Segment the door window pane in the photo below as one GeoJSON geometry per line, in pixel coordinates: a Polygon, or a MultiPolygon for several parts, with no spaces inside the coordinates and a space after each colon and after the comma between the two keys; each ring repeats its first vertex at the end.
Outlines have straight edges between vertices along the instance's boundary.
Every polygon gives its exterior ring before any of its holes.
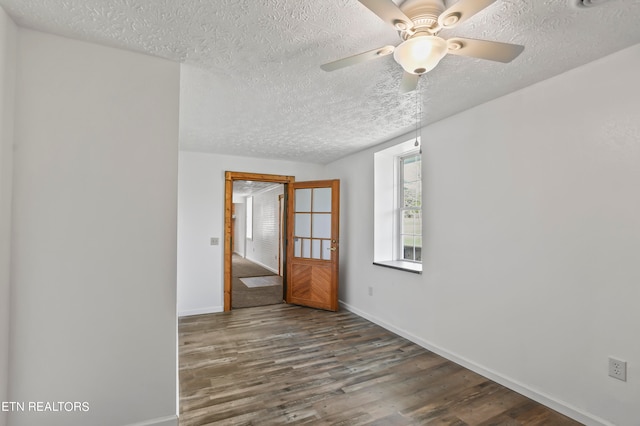
{"type": "Polygon", "coordinates": [[[331,241],[329,240],[322,240],[322,259],[325,260],[331,260],[331,249],[330,251],[331,245],[331,241]]]}
{"type": "Polygon", "coordinates": [[[311,240],[309,239],[302,239],[302,253],[301,257],[308,258],[312,257],[311,256],[311,240]]]}
{"type": "Polygon", "coordinates": [[[304,189],[295,189],[295,212],[311,212],[311,189],[306,188],[304,189]]]}
{"type": "Polygon", "coordinates": [[[301,257],[302,251],[301,245],[302,247],[301,239],[299,238],[294,238],[294,256],[297,257],[301,257]]]}
{"type": "Polygon", "coordinates": [[[311,257],[315,259],[320,259],[321,257],[321,240],[314,239],[313,238],[312,243],[311,257]]]}
{"type": "Polygon", "coordinates": [[[315,188],[313,191],[313,212],[331,212],[331,188],[315,188]]]}
{"type": "Polygon", "coordinates": [[[312,229],[312,238],[331,238],[331,213],[322,213],[320,214],[313,214],[312,229]]]}
{"type": "Polygon", "coordinates": [[[311,237],[311,214],[305,213],[295,213],[294,235],[297,237],[311,237]]]}

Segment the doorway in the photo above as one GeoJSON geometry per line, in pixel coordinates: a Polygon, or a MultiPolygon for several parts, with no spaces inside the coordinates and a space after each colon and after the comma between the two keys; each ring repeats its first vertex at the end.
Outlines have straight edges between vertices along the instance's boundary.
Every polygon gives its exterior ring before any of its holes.
{"type": "Polygon", "coordinates": [[[262,306],[283,303],[283,282],[280,247],[282,239],[281,230],[281,200],[284,195],[284,185],[279,183],[236,180],[233,182],[232,231],[232,309],[262,306]]]}
{"type": "MultiPolygon", "coordinates": [[[[288,184],[294,182],[295,178],[291,176],[237,172],[225,172],[225,238],[224,261],[224,311],[228,311],[232,309],[233,303],[233,287],[234,277],[233,272],[234,256],[234,252],[240,249],[247,250],[248,245],[243,245],[241,241],[236,241],[236,236],[238,233],[238,226],[246,227],[249,235],[253,236],[252,230],[246,222],[240,223],[238,212],[235,211],[233,199],[234,191],[234,182],[258,182],[270,184],[282,184],[284,188],[283,194],[287,193],[288,184]]],[[[282,272],[282,278],[283,292],[286,291],[286,268],[279,266],[278,267],[282,272]]],[[[277,256],[283,260],[278,259],[278,263],[284,262],[284,256],[277,256]]],[[[284,217],[283,213],[278,213],[278,217],[284,217]]],[[[279,233],[282,234],[282,229],[279,227],[279,233]]],[[[245,209],[252,208],[247,205],[245,209]]],[[[260,286],[258,281],[255,285],[260,286]]],[[[278,240],[282,241],[280,237],[278,240]]]]}

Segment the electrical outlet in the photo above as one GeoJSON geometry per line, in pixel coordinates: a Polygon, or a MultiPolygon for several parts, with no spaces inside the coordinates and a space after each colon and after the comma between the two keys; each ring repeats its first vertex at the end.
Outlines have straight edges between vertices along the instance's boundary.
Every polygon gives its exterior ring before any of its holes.
{"type": "Polygon", "coordinates": [[[373,287],[369,286],[368,289],[368,294],[369,296],[373,296],[373,287]]]}
{"type": "Polygon", "coordinates": [[[215,245],[219,245],[219,238],[213,237],[211,238],[210,239],[210,245],[215,246],[215,245]]]}
{"type": "Polygon", "coordinates": [[[626,373],[627,365],[626,361],[619,360],[611,357],[609,357],[609,376],[626,382],[626,373]]]}

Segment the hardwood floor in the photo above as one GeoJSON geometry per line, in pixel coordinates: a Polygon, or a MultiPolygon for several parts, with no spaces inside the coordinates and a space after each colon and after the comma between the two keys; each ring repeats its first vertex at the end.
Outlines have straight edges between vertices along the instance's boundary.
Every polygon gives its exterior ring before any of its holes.
{"type": "Polygon", "coordinates": [[[276,425],[285,424],[352,425],[414,425],[427,424],[460,425],[577,425],[580,424],[531,400],[449,361],[347,311],[329,312],[283,304],[234,310],[230,312],[180,318],[179,325],[180,402],[180,425],[276,425]]]}

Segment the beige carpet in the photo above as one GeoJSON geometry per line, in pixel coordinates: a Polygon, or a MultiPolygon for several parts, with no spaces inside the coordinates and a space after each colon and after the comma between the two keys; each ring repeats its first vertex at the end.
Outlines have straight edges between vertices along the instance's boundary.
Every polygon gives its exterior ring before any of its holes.
{"type": "Polygon", "coordinates": [[[246,259],[234,254],[232,257],[232,309],[269,305],[283,303],[283,292],[282,279],[278,276],[269,270],[246,259]],[[243,280],[248,280],[249,285],[244,284],[243,280]],[[257,285],[257,283],[263,283],[263,285],[257,285]]]}

